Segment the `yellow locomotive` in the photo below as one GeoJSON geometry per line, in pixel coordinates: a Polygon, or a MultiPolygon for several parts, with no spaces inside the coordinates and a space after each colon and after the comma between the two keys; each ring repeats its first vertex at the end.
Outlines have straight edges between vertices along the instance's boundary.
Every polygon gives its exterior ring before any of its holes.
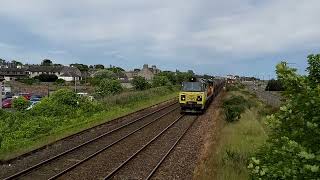
{"type": "Polygon", "coordinates": [[[181,90],[179,94],[179,101],[182,113],[187,112],[198,112],[203,113],[206,109],[209,104],[218,93],[220,91],[224,84],[224,80],[217,80],[196,78],[194,77],[187,81],[183,82],[182,85],[181,90]]]}

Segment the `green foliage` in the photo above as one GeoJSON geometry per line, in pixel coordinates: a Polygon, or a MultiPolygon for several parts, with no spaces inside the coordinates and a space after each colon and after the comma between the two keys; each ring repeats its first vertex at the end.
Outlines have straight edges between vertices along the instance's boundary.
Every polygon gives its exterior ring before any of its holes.
{"type": "Polygon", "coordinates": [[[104,69],[105,68],[104,65],[100,64],[94,65],[94,68],[97,69],[104,69]]]}
{"type": "Polygon", "coordinates": [[[100,69],[102,70],[98,70],[94,75],[94,77],[90,78],[87,79],[90,84],[94,86],[95,86],[99,85],[102,80],[105,79],[116,79],[116,75],[112,71],[104,69],[100,69]]]}
{"type": "Polygon", "coordinates": [[[29,105],[29,101],[27,100],[23,97],[19,97],[14,99],[13,98],[12,106],[13,104],[13,108],[17,109],[15,110],[21,111],[25,110],[29,105]]]}
{"type": "Polygon", "coordinates": [[[41,63],[41,66],[50,66],[54,63],[52,61],[48,59],[44,59],[41,63]]]}
{"type": "Polygon", "coordinates": [[[57,85],[64,85],[66,81],[64,79],[60,79],[60,78],[56,80],[55,83],[57,85]]]}
{"type": "Polygon", "coordinates": [[[176,82],[177,84],[181,84],[182,82],[187,81],[194,76],[193,75],[193,74],[189,72],[177,72],[176,75],[176,80],[177,78],[176,82]]]}
{"type": "Polygon", "coordinates": [[[150,88],[150,84],[147,82],[145,78],[140,76],[137,76],[133,78],[132,83],[133,87],[137,90],[145,90],[150,88]]]}
{"type": "Polygon", "coordinates": [[[176,73],[175,72],[167,71],[162,71],[164,72],[160,72],[160,73],[156,75],[161,76],[166,76],[171,83],[171,84],[175,85],[173,84],[177,84],[177,80],[176,73]]]}
{"type": "Polygon", "coordinates": [[[318,76],[320,60],[319,55],[312,55],[307,58],[309,58],[308,76],[304,76],[297,74],[295,69],[288,67],[284,61],[277,65],[277,71],[278,79],[283,83],[285,90],[283,94],[285,101],[284,105],[280,109],[280,111],[269,117],[268,124],[272,130],[268,143],[252,158],[249,165],[254,179],[317,179],[320,175],[320,142],[320,130],[319,126],[320,122],[320,88],[318,76]]]}
{"type": "Polygon", "coordinates": [[[100,82],[100,83],[96,89],[96,94],[97,92],[100,96],[113,95],[121,92],[123,89],[120,82],[118,80],[112,79],[102,79],[100,82]]]}
{"type": "Polygon", "coordinates": [[[242,96],[238,95],[240,96],[232,96],[224,101],[223,103],[224,113],[225,111],[226,120],[229,122],[233,122],[238,120],[241,118],[241,114],[248,108],[250,108],[253,106],[253,102],[248,100],[242,96]]]}
{"type": "Polygon", "coordinates": [[[53,74],[40,74],[40,75],[35,77],[34,79],[37,79],[42,82],[54,82],[58,79],[57,75],[53,74]]]}
{"type": "Polygon", "coordinates": [[[74,67],[78,68],[81,72],[87,72],[89,69],[88,65],[75,63],[76,64],[70,64],[70,67],[74,67]]]}
{"type": "Polygon", "coordinates": [[[284,89],[284,88],[280,80],[278,80],[270,79],[272,80],[268,81],[268,83],[265,89],[267,91],[283,91],[284,89]]]}
{"type": "Polygon", "coordinates": [[[38,82],[38,80],[33,78],[23,78],[25,79],[20,79],[16,81],[29,85],[31,85],[38,82]]]}
{"type": "Polygon", "coordinates": [[[167,77],[167,76],[156,75],[156,77],[155,75],[152,81],[152,87],[157,87],[170,85],[170,82],[168,78],[167,77]]]}

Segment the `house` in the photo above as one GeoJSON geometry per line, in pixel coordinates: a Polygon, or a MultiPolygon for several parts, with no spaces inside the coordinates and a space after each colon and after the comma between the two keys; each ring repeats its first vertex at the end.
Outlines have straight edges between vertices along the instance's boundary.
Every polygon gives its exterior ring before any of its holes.
{"type": "Polygon", "coordinates": [[[75,67],[61,66],[44,66],[36,65],[32,65],[28,67],[27,67],[26,71],[30,78],[32,78],[41,74],[55,74],[59,79],[63,79],[66,81],[82,80],[81,79],[81,73],[79,69],[75,67]]]}
{"type": "Polygon", "coordinates": [[[4,67],[0,68],[0,79],[5,79],[3,80],[9,81],[17,79],[25,78],[29,76],[28,75],[26,72],[26,69],[22,68],[17,68],[4,67]]]}
{"type": "Polygon", "coordinates": [[[134,77],[139,76],[143,77],[147,80],[152,80],[154,76],[155,75],[161,72],[155,65],[152,65],[150,69],[148,66],[148,64],[144,64],[142,69],[135,69],[132,71],[125,72],[125,74],[129,80],[132,80],[134,77]]]}

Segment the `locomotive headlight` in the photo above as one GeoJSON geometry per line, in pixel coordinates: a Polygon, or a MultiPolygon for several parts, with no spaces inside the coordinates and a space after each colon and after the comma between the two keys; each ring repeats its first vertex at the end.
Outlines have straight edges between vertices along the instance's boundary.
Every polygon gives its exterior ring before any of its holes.
{"type": "Polygon", "coordinates": [[[185,101],[186,100],[186,96],[185,95],[181,95],[181,97],[180,95],[181,101],[185,101]]]}
{"type": "Polygon", "coordinates": [[[202,101],[202,96],[197,96],[197,101],[202,101]]]}

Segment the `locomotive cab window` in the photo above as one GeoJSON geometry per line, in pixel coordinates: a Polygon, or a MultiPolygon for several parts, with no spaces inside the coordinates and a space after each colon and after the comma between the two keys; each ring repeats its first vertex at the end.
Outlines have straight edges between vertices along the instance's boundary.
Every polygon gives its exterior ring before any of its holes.
{"type": "Polygon", "coordinates": [[[191,92],[200,92],[204,90],[203,84],[199,82],[183,82],[182,85],[182,89],[181,89],[182,91],[191,92]]]}

